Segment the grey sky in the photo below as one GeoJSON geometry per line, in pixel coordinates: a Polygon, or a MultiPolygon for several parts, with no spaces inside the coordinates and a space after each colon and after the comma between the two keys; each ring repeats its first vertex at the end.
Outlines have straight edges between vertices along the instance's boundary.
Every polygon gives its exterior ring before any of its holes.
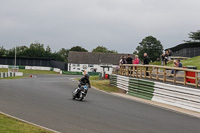
{"type": "Polygon", "coordinates": [[[8,49],[13,47],[16,45],[26,45],[28,46],[36,41],[45,44],[45,48],[49,44],[53,51],[63,48],[70,48],[73,46],[79,45],[89,50],[90,51],[98,46],[98,45],[107,47],[109,49],[115,50],[121,53],[132,53],[142,40],[147,36],[151,35],[157,38],[163,44],[164,48],[172,47],[183,42],[183,40],[188,40],[188,33],[192,31],[196,31],[200,29],[200,19],[199,15],[200,11],[200,0],[1,0],[0,5],[0,46],[3,46],[8,49]]]}

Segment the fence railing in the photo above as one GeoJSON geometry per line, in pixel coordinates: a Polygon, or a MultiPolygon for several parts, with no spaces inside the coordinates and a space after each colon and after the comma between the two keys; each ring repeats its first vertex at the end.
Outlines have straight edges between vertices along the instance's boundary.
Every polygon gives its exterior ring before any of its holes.
{"type": "Polygon", "coordinates": [[[113,73],[122,75],[134,77],[139,78],[152,79],[159,80],[164,82],[169,81],[167,82],[179,83],[185,85],[192,85],[198,87],[200,87],[200,82],[199,84],[200,76],[200,70],[188,69],[184,68],[170,67],[165,66],[149,65],[145,65],[127,64],[123,64],[125,65],[120,65],[120,67],[118,71],[114,71],[113,73]],[[173,71],[174,71],[174,73],[170,73],[173,71]]]}

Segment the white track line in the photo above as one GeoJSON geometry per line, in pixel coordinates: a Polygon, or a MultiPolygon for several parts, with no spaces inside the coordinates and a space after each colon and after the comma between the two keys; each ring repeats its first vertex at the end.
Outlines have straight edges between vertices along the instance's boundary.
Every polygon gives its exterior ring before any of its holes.
{"type": "Polygon", "coordinates": [[[44,129],[57,133],[61,133],[60,132],[47,128],[43,126],[38,125],[27,121],[25,120],[23,120],[19,118],[13,116],[0,111],[0,113],[9,117],[19,120],[19,121],[27,123],[38,127],[44,129]]]}

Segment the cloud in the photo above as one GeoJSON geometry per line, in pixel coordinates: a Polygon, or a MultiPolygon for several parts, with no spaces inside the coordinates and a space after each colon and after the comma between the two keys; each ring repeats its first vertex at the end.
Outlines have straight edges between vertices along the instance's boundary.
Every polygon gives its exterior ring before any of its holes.
{"type": "Polygon", "coordinates": [[[128,53],[126,52],[132,53],[142,40],[144,38],[149,35],[153,35],[163,44],[165,48],[173,46],[183,42],[181,40],[187,40],[187,34],[192,31],[195,31],[199,29],[200,19],[198,16],[200,1],[196,0],[191,1],[187,0],[170,0],[166,1],[154,0],[81,0],[37,0],[33,1],[21,0],[16,1],[14,0],[2,0],[0,7],[0,45],[10,48],[16,45],[28,45],[36,41],[52,46],[52,50],[58,50],[62,48],[70,48],[75,45],[80,45],[89,50],[91,50],[99,45],[102,45],[111,49],[117,50],[119,52],[128,53]]]}

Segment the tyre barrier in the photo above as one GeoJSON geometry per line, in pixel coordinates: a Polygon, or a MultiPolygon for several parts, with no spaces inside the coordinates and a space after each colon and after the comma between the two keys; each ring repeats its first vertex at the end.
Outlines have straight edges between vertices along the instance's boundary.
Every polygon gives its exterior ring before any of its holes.
{"type": "Polygon", "coordinates": [[[110,84],[127,91],[127,94],[133,96],[141,98],[158,102],[163,103],[174,106],[198,112],[200,112],[200,90],[181,86],[179,86],[168,84],[157,82],[146,80],[129,77],[114,74],[110,76],[110,84]]]}
{"type": "Polygon", "coordinates": [[[17,76],[23,76],[23,72],[0,72],[0,78],[14,77],[17,76]]]}

